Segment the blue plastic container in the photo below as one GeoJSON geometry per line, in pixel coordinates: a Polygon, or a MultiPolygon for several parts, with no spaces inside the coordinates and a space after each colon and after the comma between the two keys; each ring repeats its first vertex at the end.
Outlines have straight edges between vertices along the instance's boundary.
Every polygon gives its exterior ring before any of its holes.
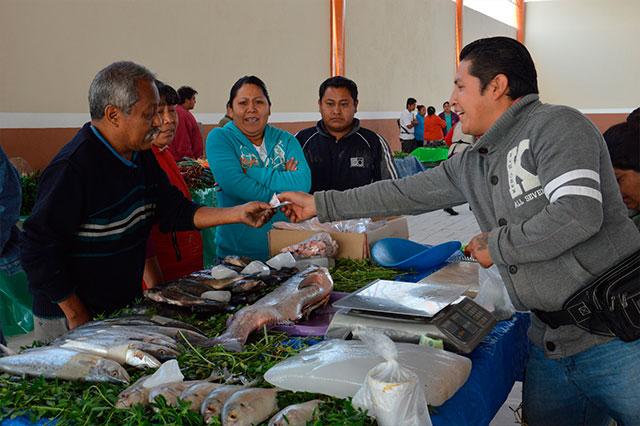
{"type": "Polygon", "coordinates": [[[461,248],[462,244],[458,241],[450,241],[434,246],[425,245],[404,239],[396,238],[388,238],[377,241],[371,248],[371,257],[373,261],[381,266],[403,270],[424,271],[428,270],[443,263],[453,254],[461,248]]]}

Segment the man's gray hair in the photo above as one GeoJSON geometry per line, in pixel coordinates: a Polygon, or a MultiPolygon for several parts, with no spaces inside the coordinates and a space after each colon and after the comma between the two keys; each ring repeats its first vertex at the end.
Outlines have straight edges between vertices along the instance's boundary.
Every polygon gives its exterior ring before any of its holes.
{"type": "Polygon", "coordinates": [[[145,67],[129,61],[121,61],[112,63],[98,72],[90,86],[88,99],[89,99],[90,114],[92,119],[100,119],[104,117],[105,108],[109,105],[115,106],[126,114],[130,113],[133,106],[138,100],[137,81],[142,80],[155,82],[155,75],[145,67]]]}

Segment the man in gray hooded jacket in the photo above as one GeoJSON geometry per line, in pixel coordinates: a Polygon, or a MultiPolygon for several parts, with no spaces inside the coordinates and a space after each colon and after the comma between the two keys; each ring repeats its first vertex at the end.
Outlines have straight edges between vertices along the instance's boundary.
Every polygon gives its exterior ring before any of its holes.
{"type": "MultiPolygon", "coordinates": [[[[460,116],[463,132],[477,137],[477,141],[468,149],[444,162],[438,167],[400,180],[384,181],[342,192],[328,191],[313,194],[285,193],[278,198],[294,203],[284,209],[292,220],[300,220],[317,215],[321,222],[362,217],[422,213],[469,202],[482,231],[469,242],[468,251],[484,268],[496,263],[515,306],[522,310],[558,311],[568,298],[608,268],[640,249],[640,235],[626,213],[606,147],[597,128],[575,109],[541,103],[538,96],[537,75],[531,55],[522,44],[505,36],[476,40],[461,51],[451,102],[460,116]]],[[[637,424],[640,413],[640,340],[626,343],[616,338],[592,334],[572,324],[551,328],[533,313],[529,335],[532,345],[523,391],[525,421],[530,425],[606,425],[612,417],[620,424],[637,424]]]]}

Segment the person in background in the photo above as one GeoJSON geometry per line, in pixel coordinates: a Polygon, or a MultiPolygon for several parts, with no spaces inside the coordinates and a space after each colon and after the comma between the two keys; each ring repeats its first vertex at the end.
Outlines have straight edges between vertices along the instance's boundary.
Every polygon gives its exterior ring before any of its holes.
{"type": "MultiPolygon", "coordinates": [[[[9,160],[0,146],[0,274],[9,276],[14,275],[22,270],[20,263],[20,250],[19,246],[20,232],[16,225],[19,220],[22,197],[20,179],[18,173],[9,160]]],[[[6,344],[2,330],[2,325],[0,322],[0,344],[6,344]]]]}
{"type": "Polygon", "coordinates": [[[296,135],[311,171],[312,179],[311,192],[332,189],[342,190],[364,185],[384,179],[396,179],[398,176],[389,146],[383,137],[370,130],[360,126],[360,121],[353,117],[357,111],[358,99],[358,89],[355,81],[337,75],[326,80],[320,85],[318,103],[322,119],[315,126],[300,131],[296,135]]]}
{"type": "Polygon", "coordinates": [[[233,119],[231,115],[232,114],[231,107],[230,105],[226,105],[226,112],[224,116],[220,119],[217,126],[220,127],[224,127],[227,123],[232,121],[233,119]]]}
{"type": "Polygon", "coordinates": [[[406,109],[401,114],[398,122],[400,129],[400,136],[401,148],[403,152],[408,153],[412,152],[418,146],[415,137],[415,130],[414,128],[417,123],[414,113],[417,103],[416,99],[409,97],[406,102],[406,109]]]}
{"type": "Polygon", "coordinates": [[[177,128],[175,137],[168,149],[176,161],[180,161],[181,159],[186,157],[195,159],[203,157],[203,143],[201,131],[197,121],[191,112],[195,108],[197,91],[188,86],[183,86],[178,89],[178,94],[180,98],[180,104],[176,108],[179,123],[177,128]]]}
{"type": "Polygon", "coordinates": [[[446,123],[442,119],[435,115],[435,109],[432,105],[427,108],[427,115],[424,121],[424,134],[425,146],[434,147],[443,146],[444,136],[443,130],[446,126],[446,123]]]}
{"type": "Polygon", "coordinates": [[[640,107],[629,115],[626,122],[617,124],[609,128],[603,135],[606,142],[623,201],[628,208],[629,216],[640,230],[640,107]]]}
{"type": "Polygon", "coordinates": [[[21,259],[33,296],[34,332],[36,340],[46,342],[89,321],[97,314],[110,313],[126,306],[141,296],[147,242],[153,224],[158,224],[162,232],[193,230],[224,224],[240,222],[258,227],[270,219],[273,212],[267,203],[255,202],[231,208],[210,208],[194,204],[169,182],[150,149],[161,122],[157,111],[159,99],[154,75],[144,67],[132,62],[124,61],[112,63],[97,73],[90,86],[89,99],[91,122],[85,124],[68,144],[64,146],[42,173],[34,209],[24,225],[21,259]]]}
{"type": "Polygon", "coordinates": [[[424,146],[424,126],[425,118],[427,110],[424,105],[418,105],[417,108],[416,121],[416,125],[414,131],[416,142],[417,147],[421,147],[424,146]]]}
{"type": "MultiPolygon", "coordinates": [[[[202,269],[203,265],[203,245],[200,231],[187,231],[164,233],[160,231],[159,227],[156,223],[152,228],[147,248],[147,255],[143,277],[146,288],[150,288],[163,282],[174,280],[195,271],[202,269]]],[[[184,197],[191,200],[189,189],[173,157],[167,150],[174,138],[178,121],[176,109],[179,99],[177,92],[170,86],[156,80],[155,84],[158,90],[159,98],[158,112],[161,119],[159,130],[152,142],[151,150],[160,166],[166,174],[171,185],[179,189],[184,197]]]]}
{"type": "Polygon", "coordinates": [[[439,115],[440,118],[445,121],[446,125],[445,134],[448,134],[451,130],[459,121],[459,116],[455,112],[451,111],[450,103],[446,100],[443,104],[443,111],[439,115]]]}
{"type": "Polygon", "coordinates": [[[482,232],[469,242],[466,252],[486,268],[495,264],[516,309],[532,311],[528,334],[531,344],[523,385],[523,421],[530,426],[609,425],[612,418],[620,425],[637,425],[640,417],[640,339],[626,342],[612,334],[585,330],[576,323],[592,312],[588,309],[564,310],[562,305],[573,295],[584,290],[594,279],[631,256],[640,256],[640,234],[627,215],[602,135],[589,119],[573,108],[540,103],[535,65],[526,47],[514,39],[505,36],[475,40],[461,50],[451,101],[460,116],[463,132],[479,138],[470,148],[433,168],[403,179],[382,182],[342,192],[336,191],[318,192],[312,195],[299,193],[279,194],[280,199],[294,203],[283,207],[291,220],[298,221],[317,215],[321,222],[379,215],[418,214],[469,201],[482,232]],[[549,312],[565,314],[562,323],[549,319],[549,312]]]}
{"type": "MultiPolygon", "coordinates": [[[[246,76],[239,79],[231,88],[228,103],[231,106],[233,121],[222,127],[214,128],[207,136],[206,147],[211,169],[221,190],[217,196],[218,205],[224,207],[236,206],[250,200],[258,200],[268,202],[275,193],[291,190],[308,192],[311,185],[311,174],[299,143],[291,134],[267,124],[270,113],[271,103],[266,86],[257,76],[246,76]]],[[[238,255],[260,260],[268,259],[268,248],[267,233],[274,221],[287,219],[279,212],[270,223],[259,229],[253,229],[244,225],[229,225],[221,226],[216,229],[216,243],[218,256],[222,258],[229,255],[238,255]]]]}

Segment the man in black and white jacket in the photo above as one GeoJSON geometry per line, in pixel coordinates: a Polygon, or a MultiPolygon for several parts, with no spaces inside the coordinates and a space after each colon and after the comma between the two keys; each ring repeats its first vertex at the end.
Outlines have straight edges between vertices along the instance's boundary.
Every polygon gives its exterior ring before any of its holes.
{"type": "Polygon", "coordinates": [[[352,80],[338,76],[329,78],[322,83],[319,90],[319,108],[322,118],[315,126],[299,131],[295,136],[301,144],[312,175],[312,183],[311,192],[334,189],[344,190],[362,186],[384,179],[396,179],[398,175],[393,160],[392,154],[388,144],[383,137],[368,129],[360,127],[360,121],[353,117],[357,110],[358,100],[358,87],[352,80]]]}

